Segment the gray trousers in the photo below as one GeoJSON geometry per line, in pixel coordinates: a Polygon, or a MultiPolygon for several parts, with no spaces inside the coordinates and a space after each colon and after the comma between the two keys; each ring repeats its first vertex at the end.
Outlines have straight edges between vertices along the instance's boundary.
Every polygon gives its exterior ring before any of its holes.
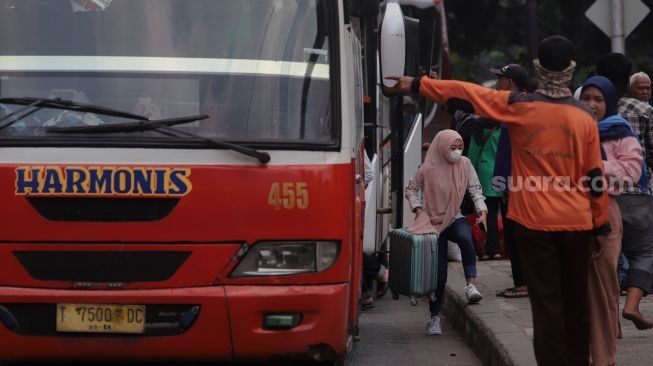
{"type": "Polygon", "coordinates": [[[626,288],[631,287],[640,288],[646,292],[651,288],[651,284],[653,280],[653,196],[647,195],[621,195],[616,198],[622,213],[623,227],[622,252],[628,260],[630,265],[625,279],[621,285],[626,288]]]}

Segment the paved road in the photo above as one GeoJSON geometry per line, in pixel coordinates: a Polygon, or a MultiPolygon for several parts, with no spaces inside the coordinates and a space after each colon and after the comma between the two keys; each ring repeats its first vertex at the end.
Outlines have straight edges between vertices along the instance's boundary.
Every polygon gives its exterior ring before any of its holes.
{"type": "Polygon", "coordinates": [[[424,336],[424,325],[428,317],[428,303],[421,300],[416,308],[409,305],[407,298],[401,298],[397,301],[393,301],[389,294],[375,304],[375,308],[363,314],[361,320],[361,340],[355,344],[354,351],[349,355],[347,366],[392,366],[403,365],[436,366],[455,365],[462,366],[481,365],[480,361],[466,345],[458,332],[454,330],[448,322],[444,321],[443,326],[444,336],[424,336]]]}
{"type": "MultiPolygon", "coordinates": [[[[397,301],[393,301],[389,294],[375,304],[375,308],[362,314],[361,323],[360,341],[356,342],[346,362],[346,366],[395,366],[405,364],[424,366],[477,366],[482,364],[466,345],[458,332],[454,330],[448,322],[443,322],[444,336],[424,336],[424,324],[427,318],[427,303],[423,301],[416,307],[409,306],[407,298],[401,298],[397,301]]],[[[157,364],[157,366],[178,366],[183,364],[175,363],[157,364]]],[[[282,365],[286,366],[288,363],[276,364],[256,364],[261,366],[282,365]]],[[[89,366],[93,364],[77,364],[77,366],[89,366]]],[[[0,366],[10,366],[1,362],[0,366]]],[[[244,366],[244,364],[236,364],[236,366],[244,366]]],[[[197,365],[188,363],[187,365],[197,365]]]]}

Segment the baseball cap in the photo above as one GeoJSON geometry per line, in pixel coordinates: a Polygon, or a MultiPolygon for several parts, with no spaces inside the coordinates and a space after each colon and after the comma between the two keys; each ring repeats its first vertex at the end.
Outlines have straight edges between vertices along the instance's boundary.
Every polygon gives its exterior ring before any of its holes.
{"type": "Polygon", "coordinates": [[[489,69],[492,73],[498,76],[504,76],[510,79],[521,89],[525,89],[528,81],[528,74],[526,70],[521,66],[517,64],[509,64],[499,69],[489,69]]]}

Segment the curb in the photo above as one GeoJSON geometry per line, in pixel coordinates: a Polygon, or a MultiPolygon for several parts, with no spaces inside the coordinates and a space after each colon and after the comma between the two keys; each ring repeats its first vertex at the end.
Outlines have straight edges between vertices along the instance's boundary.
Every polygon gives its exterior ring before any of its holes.
{"type": "MultiPolygon", "coordinates": [[[[505,315],[492,301],[487,298],[489,293],[485,290],[485,299],[478,304],[468,305],[463,292],[466,283],[461,273],[454,266],[460,267],[460,263],[454,262],[449,268],[448,282],[445,292],[445,301],[443,311],[448,320],[462,335],[466,342],[476,354],[484,366],[537,366],[532,344],[522,329],[505,315]]],[[[484,288],[480,287],[482,294],[484,288]]]]}

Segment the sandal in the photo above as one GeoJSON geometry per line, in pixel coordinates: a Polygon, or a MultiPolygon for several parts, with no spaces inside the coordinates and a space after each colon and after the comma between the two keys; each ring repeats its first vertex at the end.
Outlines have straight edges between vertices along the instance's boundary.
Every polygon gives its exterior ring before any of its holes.
{"type": "Polygon", "coordinates": [[[364,311],[374,308],[373,301],[374,303],[374,298],[370,296],[366,298],[361,301],[361,310],[364,311]]]}
{"type": "Polygon", "coordinates": [[[496,296],[499,297],[505,297],[505,295],[506,293],[514,291],[517,288],[513,287],[510,287],[512,288],[507,288],[503,290],[499,291],[496,292],[496,296]]]}
{"type": "Polygon", "coordinates": [[[645,319],[639,311],[636,313],[628,313],[624,311],[621,316],[625,319],[632,321],[638,330],[644,330],[653,328],[653,323],[645,319]]]}
{"type": "Polygon", "coordinates": [[[509,298],[517,298],[528,297],[528,289],[521,289],[517,287],[511,287],[513,288],[508,288],[503,290],[496,293],[496,296],[500,297],[509,298]]]}
{"type": "Polygon", "coordinates": [[[502,296],[505,298],[519,298],[528,297],[529,295],[528,290],[526,289],[515,289],[512,291],[507,292],[502,296]]]}

